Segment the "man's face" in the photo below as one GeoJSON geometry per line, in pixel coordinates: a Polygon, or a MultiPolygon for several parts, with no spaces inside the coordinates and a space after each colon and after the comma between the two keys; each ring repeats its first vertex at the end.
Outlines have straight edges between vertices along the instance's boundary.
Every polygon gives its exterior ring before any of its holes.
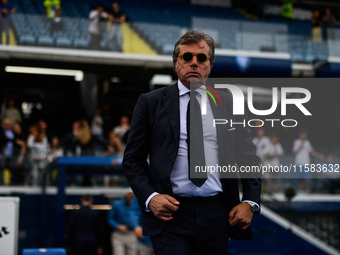
{"type": "MultiPolygon", "coordinates": [[[[199,62],[196,56],[192,56],[194,57],[188,62],[184,61],[182,57],[178,57],[177,62],[174,63],[177,74],[180,81],[188,88],[190,88],[190,79],[201,78],[208,78],[212,65],[209,60],[209,59],[203,63],[199,62]]],[[[210,48],[207,43],[203,40],[199,41],[201,42],[182,45],[178,46],[180,51],[179,54],[189,52],[194,54],[199,53],[204,53],[209,55],[210,48]]]]}
{"type": "Polygon", "coordinates": [[[116,3],[115,2],[112,6],[112,7],[114,11],[114,12],[118,12],[119,10],[119,5],[116,3]]]}

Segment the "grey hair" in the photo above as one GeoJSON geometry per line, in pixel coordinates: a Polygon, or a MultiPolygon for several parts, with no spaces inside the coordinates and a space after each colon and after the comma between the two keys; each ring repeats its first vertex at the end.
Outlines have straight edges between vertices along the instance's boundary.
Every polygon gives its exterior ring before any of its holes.
{"type": "Polygon", "coordinates": [[[175,45],[172,57],[173,59],[173,63],[177,62],[178,56],[180,51],[179,48],[180,45],[195,43],[197,43],[203,40],[207,43],[210,48],[209,54],[210,56],[210,62],[212,65],[215,61],[215,43],[213,38],[209,35],[205,33],[201,30],[192,30],[183,35],[177,42],[175,45]]]}

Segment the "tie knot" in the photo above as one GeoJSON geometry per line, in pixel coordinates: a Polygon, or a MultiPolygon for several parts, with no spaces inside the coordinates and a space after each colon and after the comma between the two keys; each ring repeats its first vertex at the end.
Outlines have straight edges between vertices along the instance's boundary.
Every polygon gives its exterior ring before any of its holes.
{"type": "Polygon", "coordinates": [[[191,91],[189,92],[188,92],[190,97],[195,97],[200,93],[196,91],[191,91]]]}

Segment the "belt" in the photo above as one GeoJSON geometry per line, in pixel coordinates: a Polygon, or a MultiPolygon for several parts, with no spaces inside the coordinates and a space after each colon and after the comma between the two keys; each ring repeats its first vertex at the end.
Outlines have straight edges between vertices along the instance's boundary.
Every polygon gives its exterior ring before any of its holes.
{"type": "Polygon", "coordinates": [[[194,196],[192,197],[186,197],[174,195],[173,197],[178,201],[181,203],[186,204],[199,204],[210,203],[214,203],[218,202],[225,201],[225,198],[222,192],[219,193],[213,196],[205,197],[194,196]]]}

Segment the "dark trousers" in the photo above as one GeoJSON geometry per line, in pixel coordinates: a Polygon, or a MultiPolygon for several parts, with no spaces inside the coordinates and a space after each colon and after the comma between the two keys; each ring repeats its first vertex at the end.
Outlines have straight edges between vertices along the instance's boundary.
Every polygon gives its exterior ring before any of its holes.
{"type": "Polygon", "coordinates": [[[167,223],[165,227],[161,233],[155,236],[151,237],[154,249],[155,255],[204,255],[208,254],[221,255],[227,254],[229,237],[228,211],[225,199],[222,193],[215,196],[206,198],[198,197],[182,198],[184,197],[174,197],[180,202],[179,209],[173,215],[173,219],[167,223]]]}

